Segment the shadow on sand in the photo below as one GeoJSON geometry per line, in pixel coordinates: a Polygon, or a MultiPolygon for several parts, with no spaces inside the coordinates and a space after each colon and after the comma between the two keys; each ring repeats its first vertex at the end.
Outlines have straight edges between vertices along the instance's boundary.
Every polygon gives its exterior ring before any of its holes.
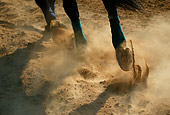
{"type": "Polygon", "coordinates": [[[111,85],[107,86],[107,87],[104,92],[99,95],[96,100],[89,104],[86,104],[81,106],[69,113],[69,115],[96,115],[98,111],[102,108],[109,97],[111,97],[111,95],[124,95],[127,93],[120,93],[119,91],[115,90],[113,90],[113,86],[111,85]]]}
{"type": "MultiPolygon", "coordinates": [[[[22,73],[30,59],[36,59],[37,57],[37,55],[33,52],[40,51],[44,51],[46,48],[41,45],[42,41],[48,40],[50,38],[51,34],[48,32],[42,32],[39,30],[36,32],[41,32],[42,35],[43,33],[43,37],[39,40],[33,43],[28,44],[28,48],[18,49],[12,54],[8,55],[6,55],[0,58],[0,115],[43,115],[45,114],[42,102],[43,103],[46,97],[47,96],[43,94],[48,94],[48,90],[49,84],[47,83],[46,82],[42,88],[41,87],[42,91],[36,96],[26,96],[22,88],[21,81],[20,77],[22,73]]],[[[29,27],[29,29],[32,29],[36,31],[37,30],[33,27],[29,27]]]]}

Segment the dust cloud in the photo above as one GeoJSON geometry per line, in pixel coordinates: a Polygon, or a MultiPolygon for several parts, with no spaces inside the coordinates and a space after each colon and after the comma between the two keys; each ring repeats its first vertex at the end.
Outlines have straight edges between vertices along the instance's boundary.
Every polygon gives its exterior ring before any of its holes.
{"type": "MultiPolygon", "coordinates": [[[[108,26],[100,30],[95,29],[92,34],[91,29],[87,30],[87,36],[89,43],[87,48],[84,53],[74,50],[66,49],[62,49],[52,48],[43,54],[41,61],[44,68],[40,71],[53,83],[49,90],[50,90],[49,95],[53,95],[49,97],[48,94],[44,104],[47,108],[45,111],[49,111],[51,115],[55,111],[61,113],[55,109],[56,108],[50,109],[51,106],[55,104],[61,104],[58,102],[60,99],[64,99],[64,101],[68,101],[69,97],[73,97],[73,100],[68,105],[63,102],[63,105],[58,106],[58,110],[63,109],[61,108],[66,107],[68,112],[73,109],[72,105],[76,106],[80,99],[83,100],[84,95],[87,95],[87,92],[82,89],[83,84],[87,87],[88,81],[90,84],[94,84],[95,88],[89,87],[90,93],[95,95],[102,93],[104,89],[99,86],[99,82],[105,79],[110,79],[113,77],[119,78],[128,82],[128,79],[132,79],[132,76],[125,74],[125,72],[121,71],[116,61],[114,48],[111,43],[111,37],[110,30],[108,26]],[[83,73],[82,75],[78,72],[80,71],[83,73]],[[82,76],[86,73],[87,75],[82,76]],[[81,84],[81,79],[83,81],[81,84]],[[98,92],[96,94],[93,92],[98,92]],[[88,74],[89,80],[87,77],[88,74]],[[65,80],[65,83],[62,81],[65,80]],[[59,84],[63,83],[63,85],[59,84]],[[60,92],[64,92],[63,94],[60,92]],[[79,81],[80,83],[76,82],[79,81]]],[[[138,91],[138,88],[128,94],[130,96],[130,105],[133,107],[129,109],[129,113],[134,113],[138,114],[139,111],[143,112],[150,114],[150,109],[155,109],[151,112],[156,111],[155,107],[165,106],[164,105],[166,98],[170,98],[170,94],[169,90],[170,86],[169,81],[170,79],[169,74],[170,64],[169,57],[170,59],[169,47],[170,43],[168,39],[170,35],[170,23],[167,21],[168,19],[159,18],[155,17],[150,23],[147,27],[143,28],[137,32],[131,33],[128,34],[127,38],[128,44],[130,39],[132,39],[135,51],[136,60],[141,58],[141,57],[145,59],[150,68],[150,74],[148,80],[148,88],[142,91],[138,91]]],[[[125,103],[129,104],[125,101],[125,103]]]]}
{"type": "MultiPolygon", "coordinates": [[[[169,39],[170,35],[170,22],[169,20],[159,16],[156,16],[151,20],[149,25],[145,28],[142,29],[138,32],[130,35],[129,38],[131,38],[136,41],[137,44],[135,44],[136,49],[136,53],[143,56],[147,62],[150,68],[150,74],[148,80],[148,85],[147,89],[141,92],[136,91],[135,93],[132,93],[132,99],[131,97],[132,105],[134,106],[143,112],[147,111],[148,114],[159,114],[162,112],[160,111],[163,107],[168,109],[169,107],[164,105],[170,103],[170,101],[166,99],[170,98],[170,82],[169,84],[170,78],[169,72],[170,68],[170,43],[169,39]],[[145,110],[141,107],[147,107],[147,110],[145,110]]],[[[132,109],[131,112],[134,113],[137,109],[136,110],[132,109]]],[[[169,112],[165,113],[169,115],[169,112]]]]}
{"type": "MultiPolygon", "coordinates": [[[[168,82],[169,78],[170,80],[169,74],[170,66],[170,43],[169,39],[170,35],[170,23],[168,20],[168,19],[157,17],[152,18],[155,19],[152,21],[151,19],[151,22],[146,28],[139,32],[135,33],[135,35],[132,35],[132,39],[135,38],[135,39],[142,49],[142,50],[137,51],[135,52],[140,53],[140,51],[142,51],[141,56],[142,54],[147,61],[151,69],[151,73],[149,77],[149,81],[152,83],[157,83],[154,85],[156,89],[158,88],[163,90],[169,87],[170,89],[170,85],[168,82]]],[[[167,92],[168,93],[169,93],[168,89],[167,92]]],[[[162,94],[161,92],[160,94],[162,94]]],[[[170,97],[170,94],[169,95],[170,97]]]]}

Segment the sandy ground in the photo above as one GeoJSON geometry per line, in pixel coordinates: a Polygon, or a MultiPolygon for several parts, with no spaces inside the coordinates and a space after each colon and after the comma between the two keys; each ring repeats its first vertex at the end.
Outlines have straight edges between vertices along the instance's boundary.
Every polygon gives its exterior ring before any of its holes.
{"type": "MultiPolygon", "coordinates": [[[[144,9],[144,13],[136,13],[120,9],[118,10],[120,15],[121,24],[129,45],[129,40],[133,41],[136,59],[138,64],[144,64],[144,59],[149,66],[150,70],[149,77],[145,88],[140,84],[130,90],[126,89],[130,86],[129,82],[133,77],[133,71],[127,72],[123,72],[119,67],[115,58],[115,52],[111,43],[111,37],[107,14],[101,1],[95,0],[78,0],[79,9],[83,28],[89,42],[87,49],[83,52],[79,52],[72,49],[58,47],[51,38],[51,34],[44,31],[45,21],[42,13],[33,0],[0,0],[0,115],[87,115],[170,115],[170,78],[169,74],[170,66],[170,50],[169,46],[170,28],[170,4],[169,0],[146,0],[143,3],[144,9]]],[[[62,22],[72,31],[69,18],[68,18],[63,9],[61,0],[56,2],[56,12],[58,19],[62,22]]]]}

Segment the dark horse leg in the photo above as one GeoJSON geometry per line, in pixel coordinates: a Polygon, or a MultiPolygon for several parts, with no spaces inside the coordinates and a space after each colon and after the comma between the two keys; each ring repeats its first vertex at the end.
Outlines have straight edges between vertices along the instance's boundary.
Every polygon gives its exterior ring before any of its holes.
{"type": "Polygon", "coordinates": [[[54,7],[55,9],[54,4],[55,0],[35,0],[36,4],[40,7],[45,17],[45,19],[47,23],[47,25],[50,25],[51,20],[56,20],[56,16],[54,12],[54,7]]]}
{"type": "Polygon", "coordinates": [[[75,43],[77,47],[81,45],[85,45],[87,44],[87,40],[83,32],[79,16],[79,13],[76,0],[63,0],[63,6],[66,13],[70,19],[72,24],[73,29],[75,37],[75,43]]]}
{"type": "Polygon", "coordinates": [[[108,16],[110,24],[112,36],[112,42],[114,47],[116,51],[116,57],[119,65],[122,70],[127,71],[131,70],[132,69],[133,61],[133,57],[132,53],[129,48],[126,47],[126,40],[122,30],[121,27],[117,10],[117,7],[120,7],[118,6],[132,10],[136,9],[140,9],[140,8],[136,1],[135,3],[136,0],[102,0],[105,7],[108,13],[108,16]]]}

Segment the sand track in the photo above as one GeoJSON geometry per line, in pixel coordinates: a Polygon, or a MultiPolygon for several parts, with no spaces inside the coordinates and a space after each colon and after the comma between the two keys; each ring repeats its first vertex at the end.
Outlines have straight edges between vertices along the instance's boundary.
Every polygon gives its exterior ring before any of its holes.
{"type": "MultiPolygon", "coordinates": [[[[126,11],[119,9],[120,18],[123,30],[128,41],[132,39],[136,60],[135,69],[129,72],[125,72],[120,69],[115,58],[115,53],[111,43],[111,37],[109,25],[106,12],[101,1],[79,0],[78,1],[83,28],[89,42],[89,44],[85,52],[78,52],[70,48],[57,47],[51,38],[51,34],[44,31],[45,21],[40,10],[32,0],[0,0],[0,115],[87,115],[110,115],[114,114],[123,115],[170,115],[169,71],[170,67],[169,60],[170,56],[169,51],[170,11],[170,7],[169,0],[147,0],[143,2],[146,12],[145,14],[138,14],[130,11],[126,11]],[[147,82],[147,88],[135,81],[141,81],[145,83],[149,70],[150,72],[147,82]],[[138,72],[134,75],[134,70],[138,72]],[[133,81],[134,78],[140,78],[135,80],[133,81]]],[[[61,0],[58,0],[56,11],[58,17],[69,29],[72,34],[70,22],[63,10],[61,0]]]]}

